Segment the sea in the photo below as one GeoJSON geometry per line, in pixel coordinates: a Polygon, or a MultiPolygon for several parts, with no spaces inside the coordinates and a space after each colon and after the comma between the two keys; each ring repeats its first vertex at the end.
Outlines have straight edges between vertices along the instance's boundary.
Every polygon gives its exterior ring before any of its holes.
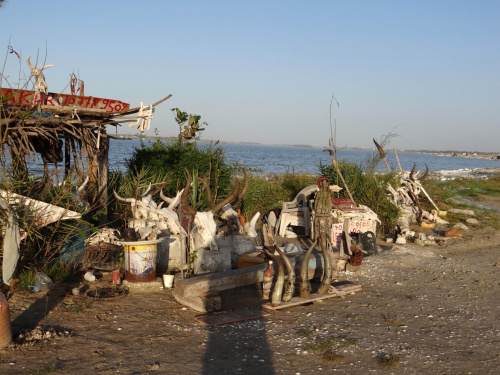
{"type": "MultiPolygon", "coordinates": [[[[220,147],[225,151],[226,159],[229,163],[236,163],[249,169],[252,173],[260,175],[292,173],[306,173],[314,175],[319,174],[319,165],[331,165],[332,159],[329,153],[320,148],[301,146],[288,146],[253,144],[233,144],[219,143],[216,147],[220,147]]],[[[434,177],[481,177],[500,172],[500,160],[484,159],[460,156],[441,156],[425,153],[397,151],[397,155],[403,170],[410,171],[415,163],[417,170],[425,171],[427,165],[434,177]]],[[[155,140],[125,139],[112,139],[110,140],[109,159],[109,166],[111,171],[124,171],[126,167],[125,162],[133,156],[134,150],[143,144],[147,145],[152,144],[155,140]]],[[[365,150],[337,149],[337,160],[342,160],[363,165],[376,154],[377,150],[365,150]]],[[[43,175],[43,164],[39,156],[36,160],[27,162],[29,170],[36,175],[43,175]]],[[[399,170],[395,153],[391,150],[386,150],[386,160],[392,170],[399,170]]],[[[377,170],[382,172],[387,170],[385,164],[382,160],[377,166],[377,170]]],[[[200,141],[197,146],[202,149],[215,146],[200,141]]],[[[61,178],[64,169],[60,164],[58,171],[61,178]]]]}
{"type": "MultiPolygon", "coordinates": [[[[223,147],[228,162],[234,162],[252,169],[253,173],[262,174],[304,173],[319,174],[319,165],[330,165],[332,161],[331,155],[322,148],[291,146],[285,146],[254,144],[231,144],[219,143],[216,147],[223,147]]],[[[425,171],[427,165],[430,171],[444,174],[456,172],[469,172],[500,168],[500,160],[496,160],[457,156],[440,156],[424,153],[398,151],[397,155],[403,169],[409,171],[415,163],[417,170],[425,171]]],[[[125,167],[125,160],[131,158],[135,148],[140,147],[142,142],[146,145],[154,141],[134,139],[130,140],[123,140],[111,139],[109,157],[111,170],[123,171],[125,167]]],[[[337,160],[343,160],[363,165],[376,154],[377,150],[363,150],[337,149],[337,160]]],[[[391,150],[386,150],[386,159],[390,167],[394,170],[399,170],[395,153],[391,150]]],[[[386,170],[385,162],[381,161],[378,166],[378,171],[386,170]]],[[[207,148],[211,144],[203,143],[198,143],[198,148],[207,148]]]]}

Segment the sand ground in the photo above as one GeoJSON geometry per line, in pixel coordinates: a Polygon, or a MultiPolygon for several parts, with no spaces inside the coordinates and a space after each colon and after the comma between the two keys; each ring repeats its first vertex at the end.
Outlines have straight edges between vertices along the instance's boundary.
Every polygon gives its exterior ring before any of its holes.
{"type": "MultiPolygon", "coordinates": [[[[12,326],[17,339],[7,348],[0,351],[0,374],[139,374],[151,372],[170,374],[314,374],[322,373],[375,374],[499,374],[500,363],[500,232],[487,228],[465,231],[463,238],[450,240],[444,245],[423,247],[412,244],[390,246],[380,242],[381,253],[364,259],[360,272],[338,272],[337,280],[346,280],[361,284],[362,291],[340,298],[285,309],[262,318],[218,326],[204,326],[194,319],[198,313],[178,304],[172,296],[172,290],[155,287],[129,289],[129,294],[106,299],[88,297],[85,293],[75,296],[71,294],[72,285],[58,285],[47,293],[16,293],[9,298],[12,326]]],[[[224,307],[244,310],[260,307],[259,289],[255,286],[240,288],[224,295],[224,307]]],[[[90,288],[111,286],[111,274],[106,274],[90,288]]]]}

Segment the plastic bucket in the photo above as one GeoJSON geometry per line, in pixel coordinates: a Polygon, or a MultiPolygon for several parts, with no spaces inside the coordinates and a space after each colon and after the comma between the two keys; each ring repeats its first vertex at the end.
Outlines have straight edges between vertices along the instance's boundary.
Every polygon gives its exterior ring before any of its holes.
{"type": "Polygon", "coordinates": [[[172,288],[173,286],[174,279],[174,275],[172,275],[164,274],[163,277],[164,287],[167,288],[172,288]]]}
{"type": "Polygon", "coordinates": [[[148,241],[124,242],[120,242],[124,247],[125,279],[130,282],[151,282],[156,280],[157,244],[163,241],[163,239],[148,241]]]}

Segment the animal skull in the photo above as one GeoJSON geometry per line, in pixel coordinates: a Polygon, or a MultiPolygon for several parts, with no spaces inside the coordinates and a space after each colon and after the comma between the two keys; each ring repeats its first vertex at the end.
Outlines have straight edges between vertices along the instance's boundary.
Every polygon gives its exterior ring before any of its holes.
{"type": "Polygon", "coordinates": [[[48,88],[45,81],[45,77],[43,73],[43,70],[47,68],[54,66],[52,65],[45,65],[39,68],[37,68],[30,63],[30,57],[32,56],[28,56],[27,59],[27,63],[31,70],[35,79],[35,87],[38,92],[42,92],[46,94],[47,96],[48,92],[48,88]]]}

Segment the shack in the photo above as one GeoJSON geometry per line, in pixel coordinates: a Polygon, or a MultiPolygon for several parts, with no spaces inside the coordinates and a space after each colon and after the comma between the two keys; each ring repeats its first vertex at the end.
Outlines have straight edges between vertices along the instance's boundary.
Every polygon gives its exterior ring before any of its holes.
{"type": "Polygon", "coordinates": [[[58,169],[62,165],[64,169],[64,179],[69,177],[73,169],[80,184],[88,177],[91,185],[94,184],[97,193],[91,198],[101,213],[99,223],[104,224],[107,220],[107,190],[109,141],[107,126],[116,127],[126,122],[131,127],[136,127],[141,133],[149,129],[155,106],[171,97],[171,94],[151,105],[144,106],[142,102],[138,107],[131,108],[129,104],[118,100],[85,95],[84,82],[71,75],[70,82],[70,94],[57,93],[49,91],[42,71],[53,65],[45,65],[39,68],[32,65],[28,56],[27,62],[35,81],[35,90],[26,90],[0,87],[0,140],[1,144],[0,157],[5,151],[9,152],[12,171],[17,178],[23,180],[28,176],[27,158],[33,159],[40,154],[44,167],[43,176],[37,187],[42,191],[53,183],[49,171],[49,164],[53,166],[55,183],[60,183],[58,169]]]}

